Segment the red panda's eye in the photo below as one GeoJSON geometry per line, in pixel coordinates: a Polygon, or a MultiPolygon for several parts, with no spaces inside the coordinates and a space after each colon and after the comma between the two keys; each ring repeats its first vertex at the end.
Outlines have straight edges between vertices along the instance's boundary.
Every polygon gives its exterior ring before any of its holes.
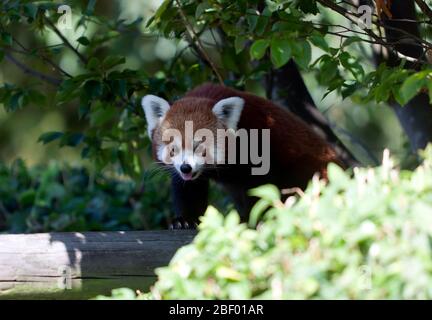
{"type": "Polygon", "coordinates": [[[175,146],[171,146],[169,154],[171,158],[172,157],[176,156],[176,155],[178,152],[178,148],[175,146]]]}

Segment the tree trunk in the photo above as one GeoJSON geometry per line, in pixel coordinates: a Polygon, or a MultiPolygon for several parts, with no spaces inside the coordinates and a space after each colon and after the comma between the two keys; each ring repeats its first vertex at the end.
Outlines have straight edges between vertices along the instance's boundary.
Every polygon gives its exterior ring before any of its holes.
{"type": "Polygon", "coordinates": [[[272,76],[267,81],[269,87],[267,92],[270,93],[274,100],[279,100],[280,104],[287,106],[291,111],[297,115],[307,123],[329,143],[333,146],[342,161],[346,167],[358,166],[359,162],[355,158],[334,133],[328,121],[318,109],[313,100],[306,86],[295,62],[291,59],[286,65],[281,68],[274,70],[272,76]]]}
{"type": "MultiPolygon", "coordinates": [[[[385,34],[388,42],[399,42],[395,45],[395,49],[402,54],[414,58],[424,58],[424,51],[421,46],[413,37],[421,38],[417,22],[410,22],[406,20],[417,21],[414,0],[392,1],[390,9],[393,18],[387,18],[383,13],[382,18],[384,25],[385,34]],[[395,21],[395,19],[404,19],[404,21],[395,21]],[[401,31],[395,30],[394,28],[400,29],[401,31]]],[[[419,149],[423,149],[429,142],[432,142],[432,106],[430,105],[428,95],[424,93],[420,93],[404,106],[400,106],[396,101],[390,101],[390,105],[395,112],[410,142],[411,148],[414,153],[419,149]]],[[[387,59],[381,55],[377,55],[376,58],[378,64],[385,61],[390,66],[396,66],[400,64],[400,58],[390,51],[387,59]]],[[[421,65],[407,61],[404,67],[418,70],[421,65]]],[[[371,1],[362,1],[362,3],[371,5],[371,1]]]]}

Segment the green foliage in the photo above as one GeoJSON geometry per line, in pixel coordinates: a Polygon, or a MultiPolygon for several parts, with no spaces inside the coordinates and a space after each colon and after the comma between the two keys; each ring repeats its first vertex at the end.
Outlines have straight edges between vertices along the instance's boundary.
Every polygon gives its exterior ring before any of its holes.
{"type": "MultiPolygon", "coordinates": [[[[174,217],[170,205],[171,197],[168,176],[161,173],[159,168],[153,168],[138,179],[131,179],[124,176],[114,176],[108,172],[100,173],[81,167],[62,166],[54,161],[48,165],[27,168],[22,160],[16,160],[10,167],[0,163],[0,232],[17,233],[84,231],[148,230],[161,229],[166,229],[174,217]]],[[[209,195],[210,201],[223,211],[227,210],[231,205],[216,186],[211,185],[209,195]]],[[[44,136],[47,141],[58,137],[58,133],[54,132],[44,136]]]]}
{"type": "Polygon", "coordinates": [[[143,177],[139,184],[129,179],[110,177],[106,175],[89,171],[83,168],[60,168],[59,164],[53,163],[45,167],[27,168],[22,161],[17,160],[9,167],[0,164],[0,231],[7,231],[12,233],[62,231],[85,231],[149,229],[165,228],[170,218],[169,195],[168,181],[164,176],[158,175],[143,177]]]}
{"type": "Polygon", "coordinates": [[[254,207],[262,218],[255,229],[250,229],[244,224],[240,224],[238,215],[232,212],[225,218],[213,208],[209,208],[199,227],[199,233],[191,244],[180,249],[167,267],[157,269],[158,280],[152,291],[153,297],[164,299],[246,299],[253,298],[276,299],[331,299],[432,299],[432,178],[432,145],[424,152],[425,162],[413,172],[395,170],[391,160],[385,154],[382,166],[374,169],[355,169],[352,177],[334,164],[329,166],[330,184],[315,179],[301,196],[291,196],[283,203],[279,200],[280,194],[276,188],[267,185],[252,191],[263,199],[254,207]]]}
{"type": "Polygon", "coordinates": [[[393,100],[405,105],[418,91],[431,92],[430,70],[426,67],[417,72],[404,70],[402,66],[391,68],[384,64],[377,70],[369,70],[366,56],[357,49],[365,44],[365,38],[355,33],[341,33],[341,37],[331,28],[335,23],[329,9],[313,0],[223,1],[219,0],[181,1],[164,0],[151,19],[144,23],[142,16],[132,21],[103,16],[101,2],[72,0],[68,2],[75,16],[73,30],[84,30],[67,41],[57,38],[60,44],[52,46],[46,42],[47,35],[57,34],[54,23],[63,16],[57,12],[58,4],[47,1],[6,1],[0,2],[0,61],[10,61],[5,54],[10,54],[23,64],[31,67],[37,62],[45,64],[45,72],[56,79],[54,90],[47,90],[41,78],[29,77],[18,83],[10,84],[8,76],[6,83],[0,87],[0,102],[8,112],[14,112],[32,104],[42,108],[72,109],[80,125],[55,135],[48,133],[39,138],[45,143],[58,140],[60,146],[79,147],[83,158],[92,160],[98,171],[117,163],[124,173],[137,179],[146,170],[138,159],[150,149],[139,99],[150,92],[173,100],[189,89],[206,81],[217,81],[214,70],[200,56],[196,39],[191,43],[191,27],[200,39],[227,85],[260,93],[267,92],[263,80],[272,70],[283,67],[292,58],[303,71],[313,72],[318,82],[326,91],[323,97],[334,91],[343,98],[355,97],[356,101],[381,103],[393,100]],[[148,41],[152,38],[167,37],[177,46],[175,55],[166,61],[158,61],[142,68],[129,61],[143,59],[138,55],[131,55],[137,39],[148,41]],[[70,54],[77,65],[73,72],[60,69],[61,62],[70,54]],[[17,29],[25,36],[18,37],[17,29]]]}

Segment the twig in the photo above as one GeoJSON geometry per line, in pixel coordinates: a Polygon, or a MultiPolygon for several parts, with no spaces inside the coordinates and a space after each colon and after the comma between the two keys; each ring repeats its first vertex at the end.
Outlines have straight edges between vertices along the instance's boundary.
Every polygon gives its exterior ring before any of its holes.
{"type": "MultiPolygon", "coordinates": [[[[66,76],[70,78],[73,76],[67,72],[48,58],[43,54],[42,53],[38,53],[38,57],[39,57],[45,62],[52,66],[53,68],[61,73],[66,76]]],[[[11,48],[8,50],[14,51],[18,53],[29,55],[32,55],[29,49],[19,42],[19,41],[16,37],[12,36],[13,38],[14,43],[17,43],[18,45],[23,51],[21,51],[11,48]]],[[[34,50],[38,50],[40,49],[36,49],[34,50]]]]}
{"type": "Polygon", "coordinates": [[[420,8],[424,14],[426,14],[432,21],[432,9],[422,0],[415,0],[416,3],[420,8]]]}
{"type": "Polygon", "coordinates": [[[222,77],[218,71],[214,63],[210,58],[204,48],[199,37],[197,35],[193,28],[193,27],[188,20],[186,15],[183,10],[179,1],[180,0],[175,0],[179,9],[180,15],[185,24],[185,25],[187,32],[192,34],[192,41],[195,39],[200,52],[208,63],[222,85],[224,85],[224,81],[222,77]]]}
{"type": "MultiPolygon", "coordinates": [[[[425,63],[421,58],[408,57],[405,55],[401,54],[391,45],[390,45],[372,31],[366,28],[364,31],[379,44],[385,47],[389,50],[394,53],[398,56],[406,59],[412,61],[416,61],[420,62],[425,63]]],[[[338,13],[353,23],[357,22],[350,16],[357,17],[357,15],[341,7],[334,3],[330,0],[317,0],[320,4],[338,13]]],[[[429,43],[412,35],[408,33],[408,35],[416,40],[418,40],[422,43],[424,43],[427,47],[431,47],[429,43]]],[[[391,28],[397,30],[403,33],[407,32],[398,28],[391,28]]],[[[374,25],[381,26],[381,23],[375,21],[374,25]]]]}
{"type": "Polygon", "coordinates": [[[84,64],[87,64],[87,58],[83,55],[75,48],[72,45],[66,38],[58,29],[53,22],[46,17],[44,17],[47,23],[57,35],[63,42],[66,46],[72,50],[84,64]]]}
{"type": "Polygon", "coordinates": [[[31,68],[25,65],[19,61],[14,58],[10,53],[6,53],[5,55],[8,60],[14,64],[23,71],[23,72],[32,76],[40,79],[52,85],[56,86],[60,85],[61,81],[61,80],[42,73],[31,68]]]}
{"type": "Polygon", "coordinates": [[[300,197],[304,197],[305,195],[305,193],[300,188],[296,187],[292,188],[282,189],[281,192],[284,195],[296,194],[300,196],[300,197]]]}

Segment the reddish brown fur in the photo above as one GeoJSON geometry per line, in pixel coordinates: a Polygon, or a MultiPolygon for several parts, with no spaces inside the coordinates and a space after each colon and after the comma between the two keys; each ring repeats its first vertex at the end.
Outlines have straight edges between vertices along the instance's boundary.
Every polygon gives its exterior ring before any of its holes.
{"type": "MultiPolygon", "coordinates": [[[[201,128],[206,128],[213,131],[222,127],[212,112],[213,106],[222,99],[239,96],[246,101],[237,128],[254,129],[270,129],[271,154],[270,159],[271,164],[270,173],[265,176],[250,176],[250,170],[242,170],[239,165],[233,165],[228,169],[210,177],[222,183],[232,194],[239,210],[246,216],[253,202],[247,196],[247,190],[258,185],[271,182],[281,188],[287,188],[296,187],[305,188],[314,174],[318,172],[322,177],[326,178],[326,167],[329,162],[340,163],[333,149],[304,122],[285,108],[281,107],[266,99],[250,94],[219,85],[211,84],[204,84],[187,93],[185,97],[175,102],[167,113],[161,127],[156,129],[154,135],[154,141],[160,141],[160,133],[167,128],[175,128],[183,131],[185,120],[193,120],[194,130],[201,128]]],[[[182,208],[179,212],[187,210],[182,208]]]]}
{"type": "Polygon", "coordinates": [[[252,94],[240,91],[227,87],[208,83],[200,86],[187,93],[184,98],[174,103],[167,115],[167,120],[179,122],[175,124],[181,127],[184,117],[193,120],[200,127],[205,127],[211,129],[215,122],[215,117],[210,110],[218,100],[236,96],[245,99],[245,105],[237,128],[270,129],[272,153],[280,164],[295,165],[299,170],[320,172],[326,178],[326,167],[329,162],[340,163],[333,149],[302,120],[285,108],[281,107],[270,101],[252,94]]]}

